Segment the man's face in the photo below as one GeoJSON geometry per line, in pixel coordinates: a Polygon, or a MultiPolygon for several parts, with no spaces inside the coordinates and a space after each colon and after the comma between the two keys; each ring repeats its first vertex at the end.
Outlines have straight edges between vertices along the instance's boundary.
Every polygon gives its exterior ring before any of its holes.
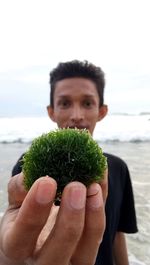
{"type": "Polygon", "coordinates": [[[96,124],[98,120],[99,121],[106,115],[107,111],[107,106],[99,107],[99,103],[100,99],[95,85],[91,80],[84,78],[66,78],[56,83],[54,94],[54,107],[49,106],[47,107],[48,113],[51,119],[56,122],[59,128],[77,128],[81,129],[86,128],[92,134],[96,124]]]}

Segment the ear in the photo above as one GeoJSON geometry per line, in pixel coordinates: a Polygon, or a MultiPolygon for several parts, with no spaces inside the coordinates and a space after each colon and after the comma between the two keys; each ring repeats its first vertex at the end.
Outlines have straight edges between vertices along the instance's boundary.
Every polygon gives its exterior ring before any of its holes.
{"type": "Polygon", "coordinates": [[[47,111],[48,115],[53,122],[55,122],[55,118],[54,111],[53,106],[52,108],[49,104],[47,107],[47,111]]]}
{"type": "Polygon", "coordinates": [[[108,111],[108,106],[107,105],[103,105],[99,108],[99,112],[98,121],[100,121],[107,115],[108,111]]]}

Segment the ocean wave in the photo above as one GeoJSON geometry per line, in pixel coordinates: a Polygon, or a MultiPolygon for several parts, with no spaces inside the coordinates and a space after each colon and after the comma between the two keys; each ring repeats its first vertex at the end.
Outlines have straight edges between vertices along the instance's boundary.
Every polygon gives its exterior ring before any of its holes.
{"type": "MultiPolygon", "coordinates": [[[[150,120],[150,115],[141,115],[137,116],[133,115],[128,116],[126,115],[108,115],[105,119],[98,123],[97,124],[94,132],[93,137],[96,141],[101,142],[107,143],[112,142],[130,142],[135,143],[146,142],[150,142],[150,125],[149,118],[150,120]]],[[[39,136],[44,133],[46,133],[57,128],[56,124],[51,121],[48,117],[33,117],[27,118],[0,118],[0,143],[6,144],[9,143],[31,143],[33,139],[39,136]]]]}
{"type": "Polygon", "coordinates": [[[140,261],[132,254],[130,254],[129,257],[129,265],[146,265],[144,262],[140,261]]]}
{"type": "MultiPolygon", "coordinates": [[[[145,139],[135,139],[137,140],[131,139],[127,140],[115,139],[111,139],[99,140],[95,139],[98,143],[99,144],[104,143],[108,144],[111,143],[109,144],[114,143],[122,143],[120,142],[124,143],[128,142],[137,144],[138,143],[150,143],[150,138],[149,140],[145,139]]],[[[34,139],[35,138],[31,139],[17,138],[19,139],[13,139],[15,140],[9,139],[11,140],[7,139],[9,140],[0,140],[0,144],[31,144],[34,139]]]]}
{"type": "Polygon", "coordinates": [[[26,144],[24,143],[28,144],[32,143],[32,140],[17,138],[19,139],[9,140],[10,139],[6,140],[0,140],[0,144],[17,144],[15,143],[22,144],[26,144]]]}
{"type": "Polygon", "coordinates": [[[150,182],[146,182],[136,181],[135,180],[133,181],[134,185],[137,185],[142,186],[140,185],[145,186],[149,186],[150,184],[150,182]]]}

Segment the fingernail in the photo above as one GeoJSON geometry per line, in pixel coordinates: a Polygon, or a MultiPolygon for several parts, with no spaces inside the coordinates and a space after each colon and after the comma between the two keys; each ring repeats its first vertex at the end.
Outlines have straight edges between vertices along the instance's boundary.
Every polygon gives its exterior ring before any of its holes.
{"type": "Polygon", "coordinates": [[[36,201],[41,204],[46,204],[50,203],[51,200],[52,202],[54,191],[54,189],[53,189],[51,181],[44,177],[43,179],[39,181],[36,193],[36,201]]]}
{"type": "Polygon", "coordinates": [[[92,196],[98,193],[100,189],[100,188],[98,183],[94,183],[92,184],[91,184],[87,190],[87,196],[92,196]]]}
{"type": "Polygon", "coordinates": [[[70,188],[69,195],[69,203],[71,207],[71,208],[79,210],[84,208],[85,207],[86,199],[86,187],[85,189],[84,185],[77,183],[71,183],[72,187],[70,188]]]}
{"type": "Polygon", "coordinates": [[[102,201],[102,196],[99,184],[94,183],[94,184],[91,185],[88,189],[87,196],[88,194],[87,207],[94,209],[98,209],[101,205],[103,200],[102,201]]]}

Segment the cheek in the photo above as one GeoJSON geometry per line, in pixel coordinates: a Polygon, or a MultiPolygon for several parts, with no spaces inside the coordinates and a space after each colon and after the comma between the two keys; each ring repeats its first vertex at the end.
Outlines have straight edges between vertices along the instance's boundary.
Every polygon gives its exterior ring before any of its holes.
{"type": "Polygon", "coordinates": [[[56,121],[60,123],[65,122],[67,119],[68,121],[69,115],[69,113],[68,112],[60,111],[59,112],[58,111],[56,115],[55,118],[56,116],[56,121]]]}
{"type": "Polygon", "coordinates": [[[98,120],[99,118],[99,113],[96,109],[95,111],[89,112],[86,114],[87,119],[91,120],[91,123],[93,121],[94,122],[98,120]]]}

